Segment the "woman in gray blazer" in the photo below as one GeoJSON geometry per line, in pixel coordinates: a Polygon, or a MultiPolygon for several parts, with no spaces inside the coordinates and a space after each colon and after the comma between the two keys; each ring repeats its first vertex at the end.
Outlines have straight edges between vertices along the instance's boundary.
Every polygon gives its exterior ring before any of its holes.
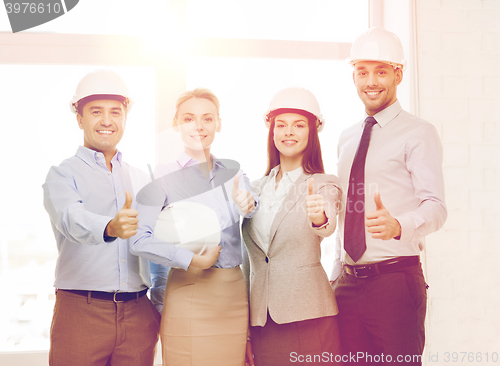
{"type": "Polygon", "coordinates": [[[336,315],[338,311],[336,301],[327,276],[320,262],[320,244],[323,238],[332,234],[336,226],[336,218],[341,191],[337,176],[324,174],[324,170],[318,133],[323,127],[323,121],[317,100],[311,92],[302,88],[287,88],[277,93],[272,100],[265,118],[269,128],[268,141],[268,167],[264,177],[252,183],[253,190],[260,198],[260,210],[253,218],[244,220],[242,227],[243,237],[248,251],[250,268],[246,271],[249,276],[250,288],[250,310],[251,340],[256,366],[270,366],[306,364],[337,364],[341,357],[336,315]]]}

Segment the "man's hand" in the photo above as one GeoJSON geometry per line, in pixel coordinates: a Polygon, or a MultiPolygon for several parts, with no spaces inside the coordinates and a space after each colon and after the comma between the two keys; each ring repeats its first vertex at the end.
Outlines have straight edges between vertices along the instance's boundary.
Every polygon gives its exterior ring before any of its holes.
{"type": "Polygon", "coordinates": [[[367,227],[367,231],[371,234],[372,238],[376,239],[389,240],[393,238],[401,235],[401,227],[399,223],[395,218],[390,215],[388,211],[383,205],[380,197],[380,193],[376,191],[374,198],[376,205],[376,211],[371,212],[366,214],[366,219],[365,224],[367,227]]]}
{"type": "Polygon", "coordinates": [[[239,177],[237,173],[233,179],[232,198],[241,211],[245,214],[252,212],[255,208],[255,202],[253,197],[251,193],[246,190],[239,189],[239,177]]]}
{"type": "Polygon", "coordinates": [[[106,227],[106,232],[107,236],[112,237],[118,237],[122,239],[127,239],[133,236],[137,233],[138,223],[138,211],[134,209],[131,209],[132,200],[132,196],[130,192],[125,191],[126,199],[124,206],[108,224],[106,227]]]}
{"type": "Polygon", "coordinates": [[[195,254],[194,255],[189,266],[202,269],[207,269],[211,267],[215,263],[219,257],[219,252],[223,248],[219,245],[209,248],[203,253],[201,255],[195,254]]]}
{"type": "Polygon", "coordinates": [[[308,194],[306,197],[306,208],[307,216],[314,226],[318,227],[324,225],[328,220],[325,214],[324,206],[325,206],[322,194],[314,194],[314,179],[310,178],[308,181],[308,194]]]}

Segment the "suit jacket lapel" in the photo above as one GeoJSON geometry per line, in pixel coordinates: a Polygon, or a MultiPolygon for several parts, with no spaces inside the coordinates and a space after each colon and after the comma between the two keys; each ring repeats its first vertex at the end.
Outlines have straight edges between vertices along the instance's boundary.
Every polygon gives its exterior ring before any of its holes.
{"type": "Polygon", "coordinates": [[[306,179],[311,175],[302,173],[291,187],[276,215],[272,224],[270,234],[270,241],[269,248],[271,248],[276,232],[279,226],[287,214],[294,209],[299,199],[307,190],[307,184],[305,184],[306,179]]]}

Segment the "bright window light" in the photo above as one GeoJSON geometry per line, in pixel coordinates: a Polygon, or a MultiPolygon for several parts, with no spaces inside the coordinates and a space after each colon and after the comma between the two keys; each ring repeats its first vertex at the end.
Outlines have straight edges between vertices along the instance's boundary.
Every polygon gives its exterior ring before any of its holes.
{"type": "Polygon", "coordinates": [[[293,0],[279,1],[261,0],[245,1],[223,0],[187,0],[187,30],[191,36],[198,36],[220,38],[263,39],[309,41],[351,42],[361,30],[367,27],[368,0],[351,0],[347,1],[329,0],[293,0]]]}
{"type": "MultiPolygon", "coordinates": [[[[360,30],[367,27],[368,0],[351,0],[347,1],[331,0],[256,0],[252,1],[218,0],[186,0],[187,12],[186,33],[190,36],[201,37],[285,40],[349,42],[353,40],[360,30]]],[[[80,34],[154,36],[161,33],[181,15],[168,13],[173,11],[164,0],[151,0],[140,2],[136,0],[82,0],[69,12],[49,22],[30,29],[25,32],[80,34]]],[[[0,31],[11,32],[6,12],[0,11],[0,31]]]]}
{"type": "Polygon", "coordinates": [[[229,158],[239,161],[245,171],[251,179],[260,178],[266,170],[267,132],[262,118],[268,107],[272,97],[278,90],[290,86],[300,86],[311,90],[318,100],[322,113],[326,120],[325,127],[320,136],[325,167],[328,173],[336,173],[336,149],[338,138],[342,130],[363,117],[363,107],[357,96],[352,80],[352,69],[343,61],[293,60],[275,59],[189,58],[187,66],[187,88],[206,87],[210,89],[217,95],[221,102],[222,129],[213,146],[214,153],[222,158],[229,158]]]}
{"type": "MultiPolygon", "coordinates": [[[[163,24],[166,12],[167,2],[163,0],[149,0],[144,2],[135,0],[80,0],[76,6],[65,14],[51,21],[27,30],[24,32],[49,33],[78,34],[82,34],[123,35],[145,36],[155,33],[163,24]]],[[[0,15],[0,31],[11,31],[6,12],[0,15]]]]}

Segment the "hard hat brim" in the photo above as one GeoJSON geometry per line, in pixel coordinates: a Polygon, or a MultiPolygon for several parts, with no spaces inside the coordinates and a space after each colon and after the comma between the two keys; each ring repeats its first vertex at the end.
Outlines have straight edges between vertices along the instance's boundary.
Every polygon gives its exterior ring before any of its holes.
{"type": "Polygon", "coordinates": [[[385,60],[375,59],[356,59],[354,60],[350,59],[345,60],[353,67],[354,67],[356,63],[364,61],[373,62],[379,62],[384,63],[390,65],[395,69],[402,69],[404,72],[406,68],[406,62],[405,60],[401,61],[404,63],[397,63],[385,60]]]}
{"type": "Polygon", "coordinates": [[[125,96],[113,94],[91,94],[93,95],[86,96],[82,98],[75,102],[70,102],[72,112],[77,113],[79,108],[83,108],[86,104],[96,100],[113,100],[117,101],[121,103],[125,106],[127,113],[129,112],[133,104],[131,100],[125,96]]]}
{"type": "Polygon", "coordinates": [[[316,121],[316,125],[319,133],[323,129],[324,123],[323,119],[307,111],[301,109],[289,108],[279,108],[268,112],[264,117],[264,121],[267,128],[270,128],[271,119],[281,114],[288,113],[293,113],[301,115],[309,119],[307,121],[316,121]]]}

